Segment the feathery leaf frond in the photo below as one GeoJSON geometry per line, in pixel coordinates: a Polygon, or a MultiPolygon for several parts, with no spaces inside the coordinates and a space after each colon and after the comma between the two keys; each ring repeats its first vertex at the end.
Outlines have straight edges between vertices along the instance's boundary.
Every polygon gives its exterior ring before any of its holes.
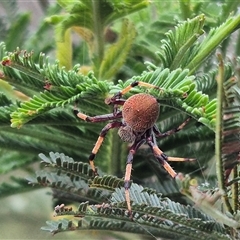
{"type": "Polygon", "coordinates": [[[175,31],[170,30],[166,35],[168,40],[162,40],[162,45],[161,49],[162,51],[158,53],[163,65],[163,68],[169,68],[172,70],[178,68],[185,68],[191,60],[195,53],[193,46],[194,42],[199,38],[199,36],[203,34],[203,26],[205,18],[203,14],[199,16],[194,18],[186,21],[175,28],[175,31]]]}
{"type": "Polygon", "coordinates": [[[173,202],[166,198],[161,198],[161,196],[150,190],[144,189],[136,184],[132,185],[131,192],[133,199],[133,220],[132,222],[126,214],[126,206],[123,200],[124,198],[124,193],[118,188],[112,196],[112,202],[99,205],[89,205],[87,202],[81,203],[76,211],[63,206],[57,206],[55,209],[55,216],[71,215],[76,216],[81,216],[81,221],[73,225],[65,220],[61,220],[60,222],[47,222],[48,226],[41,229],[50,231],[54,234],[61,231],[88,229],[111,229],[117,231],[124,231],[128,232],[146,234],[149,232],[156,237],[171,237],[171,239],[184,239],[192,239],[230,239],[230,238],[223,234],[226,232],[222,226],[199,211],[173,202]],[[147,226],[148,232],[144,232],[147,226]],[[174,231],[170,231],[173,227],[174,231]],[[84,222],[84,225],[80,224],[84,222]]]}
{"type": "MultiPolygon", "coordinates": [[[[199,121],[207,125],[211,128],[214,126],[214,112],[215,100],[209,101],[208,96],[197,91],[195,83],[193,81],[194,76],[188,76],[189,71],[185,70],[177,69],[171,72],[167,69],[156,68],[154,71],[144,72],[141,76],[133,78],[123,83],[121,82],[116,86],[112,86],[112,84],[106,81],[98,81],[91,73],[86,76],[78,74],[78,66],[76,66],[70,71],[66,71],[57,65],[51,66],[48,64],[44,64],[42,57],[39,66],[32,63],[31,55],[24,53],[24,58],[20,58],[18,53],[13,53],[9,58],[3,61],[4,69],[15,68],[20,71],[31,66],[35,68],[31,72],[29,78],[31,85],[35,84],[36,76],[41,76],[42,80],[38,83],[44,84],[43,79],[46,79],[50,85],[50,91],[46,90],[35,96],[27,102],[21,104],[21,108],[11,114],[13,127],[20,127],[25,123],[50,110],[57,107],[62,107],[67,104],[72,103],[80,99],[83,104],[85,102],[84,97],[102,96],[106,96],[109,90],[112,89],[109,93],[115,93],[122,88],[127,86],[132,81],[142,81],[151,83],[163,89],[163,91],[150,91],[157,98],[167,99],[167,105],[178,109],[185,112],[195,118],[200,119],[199,121]],[[41,71],[43,74],[39,75],[41,71]],[[185,99],[179,99],[185,97],[185,99]],[[50,68],[52,69],[50,73],[50,68]]],[[[16,74],[16,71],[10,71],[16,74]]],[[[132,90],[138,92],[141,90],[132,90]]],[[[144,91],[149,91],[149,89],[145,89],[144,91]]]]}

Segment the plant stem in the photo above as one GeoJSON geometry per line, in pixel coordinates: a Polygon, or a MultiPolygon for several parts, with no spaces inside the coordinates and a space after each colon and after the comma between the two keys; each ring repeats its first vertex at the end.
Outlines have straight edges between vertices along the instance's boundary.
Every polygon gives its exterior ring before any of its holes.
{"type": "MultiPolygon", "coordinates": [[[[233,183],[232,189],[233,201],[233,209],[235,213],[236,213],[239,208],[239,202],[238,198],[239,194],[238,186],[238,182],[234,182],[236,183],[233,183]]],[[[234,167],[233,172],[233,179],[237,178],[238,176],[238,167],[236,167],[238,166],[234,167]]]]}
{"type": "Polygon", "coordinates": [[[98,70],[101,63],[103,59],[104,55],[104,27],[101,19],[100,12],[100,6],[102,3],[102,1],[98,0],[92,0],[94,24],[94,30],[95,44],[95,48],[94,52],[96,57],[97,57],[97,67],[95,64],[95,67],[97,71],[95,71],[95,75],[98,79],[98,70]]]}
{"type": "Polygon", "coordinates": [[[233,213],[233,211],[226,193],[225,181],[224,174],[224,170],[222,158],[222,142],[223,138],[222,134],[223,126],[223,112],[224,92],[223,86],[224,76],[224,66],[222,57],[219,53],[218,55],[219,63],[219,71],[217,79],[217,103],[218,103],[216,111],[216,125],[215,146],[216,167],[216,172],[218,183],[218,184],[220,191],[224,192],[223,199],[224,202],[227,209],[230,213],[233,213]]]}

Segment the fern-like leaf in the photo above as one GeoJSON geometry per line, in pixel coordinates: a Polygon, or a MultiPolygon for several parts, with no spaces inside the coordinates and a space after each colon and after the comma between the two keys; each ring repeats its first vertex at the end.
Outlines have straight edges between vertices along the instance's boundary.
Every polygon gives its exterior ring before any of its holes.
{"type": "Polygon", "coordinates": [[[42,154],[39,155],[46,167],[52,167],[51,172],[43,171],[38,171],[35,178],[28,178],[30,184],[44,186],[53,188],[53,196],[65,200],[72,200],[76,202],[81,202],[77,210],[60,205],[55,208],[55,216],[71,215],[82,219],[71,222],[63,220],[56,222],[48,222],[49,227],[44,227],[43,230],[47,230],[53,233],[64,231],[73,230],[94,229],[98,230],[101,225],[102,229],[110,229],[118,231],[123,228],[127,232],[145,234],[146,227],[153,236],[158,237],[171,236],[172,239],[186,237],[183,239],[189,239],[193,238],[200,239],[229,239],[226,231],[222,225],[218,223],[210,217],[202,213],[190,206],[186,206],[174,202],[167,198],[162,198],[161,195],[152,189],[146,189],[136,184],[132,184],[130,190],[130,195],[132,203],[133,221],[128,217],[123,184],[123,180],[113,176],[93,177],[93,176],[88,164],[77,162],[63,154],[55,153],[50,153],[49,157],[42,154]],[[170,234],[170,230],[174,227],[175,231],[170,234]],[[86,201],[90,201],[95,205],[91,205],[86,201]],[[135,230],[136,223],[139,228],[135,230]],[[199,232],[201,232],[201,236],[199,238],[199,232]]]}
{"type": "Polygon", "coordinates": [[[150,234],[155,237],[165,237],[173,239],[216,239],[231,239],[227,236],[223,227],[212,219],[193,208],[184,206],[173,202],[166,198],[162,199],[160,195],[151,190],[144,189],[140,186],[133,184],[131,190],[130,189],[133,202],[132,206],[133,212],[133,221],[130,220],[126,213],[126,205],[124,201],[124,191],[117,189],[115,193],[112,196],[112,202],[99,205],[90,205],[87,203],[81,203],[76,211],[63,205],[55,207],[55,216],[61,216],[66,215],[81,216],[82,219],[75,222],[72,229],[72,223],[65,220],[61,220],[57,222],[47,222],[48,226],[41,229],[50,231],[53,233],[64,231],[89,229],[89,228],[98,230],[109,229],[117,231],[123,231],[133,233],[150,234]],[[148,231],[144,232],[147,226],[148,231]]]}
{"type": "Polygon", "coordinates": [[[219,27],[211,30],[205,39],[200,43],[196,42],[199,35],[203,34],[204,15],[199,15],[199,16],[191,20],[185,22],[177,27],[175,31],[169,31],[167,35],[167,41],[163,39],[162,52],[157,53],[163,63],[163,67],[166,68],[175,69],[179,67],[189,69],[191,74],[192,73],[197,70],[204,60],[208,58],[209,56],[229,34],[235,31],[240,25],[240,17],[231,17],[219,27]]]}
{"type": "MultiPolygon", "coordinates": [[[[197,119],[204,124],[211,128],[214,128],[214,118],[215,114],[216,100],[209,101],[208,96],[196,90],[196,85],[193,81],[194,76],[188,76],[188,70],[177,69],[171,72],[168,68],[163,70],[152,65],[151,68],[155,68],[155,71],[144,72],[141,76],[132,78],[125,82],[121,82],[116,86],[112,86],[112,84],[106,81],[98,81],[91,73],[86,76],[78,74],[78,66],[74,66],[73,70],[67,72],[56,64],[52,66],[43,62],[42,57],[40,65],[37,65],[32,62],[31,54],[29,55],[25,53],[23,58],[19,57],[19,52],[11,54],[8,59],[3,60],[5,74],[14,74],[17,79],[17,72],[12,69],[16,68],[19,72],[24,71],[28,76],[30,85],[36,85],[36,79],[41,80],[38,87],[44,88],[43,83],[44,83],[43,79],[47,79],[50,89],[40,93],[28,101],[21,104],[21,108],[12,113],[12,126],[20,128],[25,123],[54,108],[67,105],[81,99],[82,104],[88,101],[85,97],[90,98],[96,96],[107,96],[108,91],[111,89],[110,93],[115,93],[128,85],[134,81],[142,81],[151,83],[163,89],[162,91],[150,90],[152,95],[159,99],[167,99],[164,104],[178,109],[197,119]],[[31,67],[31,71],[27,70],[31,67]]],[[[138,92],[149,91],[149,89],[140,90],[136,88],[131,92],[138,92]]],[[[103,106],[102,110],[108,108],[103,106]]]]}
{"type": "Polygon", "coordinates": [[[89,186],[89,182],[94,176],[93,172],[90,168],[88,163],[76,162],[71,158],[63,154],[49,152],[49,157],[43,154],[38,155],[42,159],[42,163],[47,167],[52,167],[51,172],[44,171],[40,171],[36,172],[36,177],[28,177],[29,184],[34,185],[38,185],[44,187],[51,187],[53,190],[53,196],[56,198],[79,202],[88,200],[89,201],[97,203],[104,201],[110,197],[109,189],[107,190],[103,188],[101,189],[95,187],[89,186]]]}
{"type": "Polygon", "coordinates": [[[219,45],[227,36],[237,30],[240,26],[240,16],[236,16],[234,17],[229,17],[222,25],[217,28],[211,30],[208,35],[197,47],[196,52],[186,68],[191,69],[190,73],[196,71],[201,64],[219,45]]]}
{"type": "Polygon", "coordinates": [[[183,68],[187,65],[187,63],[191,62],[191,55],[194,56],[193,46],[194,42],[198,39],[199,36],[203,34],[203,26],[205,18],[204,15],[200,15],[177,26],[174,32],[171,30],[166,34],[168,41],[162,39],[162,52],[159,52],[158,55],[161,59],[164,68],[169,68],[173,70],[180,67],[183,68]]]}

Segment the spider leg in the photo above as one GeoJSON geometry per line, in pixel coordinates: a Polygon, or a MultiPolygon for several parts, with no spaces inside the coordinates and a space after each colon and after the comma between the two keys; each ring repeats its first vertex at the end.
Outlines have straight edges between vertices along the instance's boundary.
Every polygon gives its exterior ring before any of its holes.
{"type": "MultiPolygon", "coordinates": [[[[95,175],[98,175],[97,171],[96,167],[95,169],[94,160],[95,156],[99,150],[100,146],[101,146],[106,135],[109,130],[113,128],[118,128],[123,125],[121,124],[123,123],[119,122],[115,121],[115,122],[108,123],[101,131],[93,149],[89,157],[89,163],[95,175]]],[[[113,113],[109,114],[99,115],[91,117],[84,114],[80,112],[76,109],[74,109],[74,114],[79,118],[85,121],[90,122],[101,122],[110,120],[114,120],[122,117],[122,112],[120,111],[118,112],[114,115],[113,113]]]]}
{"type": "Polygon", "coordinates": [[[77,117],[85,121],[90,122],[101,122],[105,121],[112,120],[119,118],[123,117],[122,116],[122,112],[120,111],[119,110],[116,114],[110,113],[111,114],[106,114],[94,116],[91,117],[80,112],[76,109],[73,110],[73,111],[76,117],[77,117]]]}
{"type": "Polygon", "coordinates": [[[97,170],[95,167],[94,163],[94,159],[101,146],[106,135],[109,130],[114,128],[118,128],[123,125],[122,124],[121,122],[110,122],[112,123],[108,123],[101,131],[93,149],[89,157],[89,163],[95,175],[98,175],[97,170]]]}
{"type": "Polygon", "coordinates": [[[159,87],[152,84],[140,81],[136,81],[132,83],[121,91],[120,92],[120,93],[118,94],[123,95],[130,91],[133,87],[138,86],[143,86],[148,88],[152,88],[161,90],[163,89],[159,87]]]}
{"type": "MultiPolygon", "coordinates": [[[[168,131],[164,133],[161,133],[158,129],[156,125],[153,126],[153,131],[156,137],[160,137],[161,138],[166,137],[172,135],[177,132],[181,130],[187,125],[191,118],[190,116],[189,118],[188,118],[180,125],[178,127],[168,131]]],[[[167,161],[194,161],[197,159],[193,158],[187,158],[171,157],[167,157],[167,161]]],[[[160,148],[159,150],[161,151],[160,148]]]]}
{"type": "Polygon", "coordinates": [[[181,130],[188,124],[191,119],[191,117],[188,118],[181,124],[177,127],[167,131],[163,133],[160,132],[156,125],[154,125],[153,130],[155,134],[155,136],[161,138],[169,136],[174,134],[181,130]]]}
{"type": "Polygon", "coordinates": [[[157,146],[155,137],[152,133],[147,139],[147,143],[153,151],[154,155],[159,162],[170,175],[174,178],[178,175],[177,174],[173,169],[168,163],[168,161],[192,161],[196,159],[185,158],[173,157],[169,157],[157,146]]]}
{"type": "Polygon", "coordinates": [[[130,199],[130,194],[129,190],[131,186],[131,175],[132,167],[133,157],[137,150],[146,140],[145,139],[141,139],[139,140],[134,142],[134,144],[130,147],[128,156],[127,157],[126,168],[124,180],[125,196],[126,201],[129,215],[132,220],[132,213],[130,199]]]}
{"type": "Polygon", "coordinates": [[[112,97],[113,98],[107,99],[109,100],[105,103],[109,104],[116,103],[121,105],[121,100],[118,98],[120,98],[125,94],[130,91],[133,87],[140,86],[146,87],[149,88],[157,89],[162,91],[163,89],[159,87],[152,84],[140,81],[134,81],[134,82],[130,84],[130,85],[123,89],[112,97]],[[118,102],[119,100],[119,104],[118,102]]]}
{"type": "Polygon", "coordinates": [[[168,163],[167,161],[169,161],[169,157],[162,151],[161,150],[157,145],[152,142],[154,141],[149,141],[147,142],[148,144],[151,148],[154,154],[154,155],[159,162],[170,175],[174,178],[178,175],[177,174],[173,169],[168,163]]]}

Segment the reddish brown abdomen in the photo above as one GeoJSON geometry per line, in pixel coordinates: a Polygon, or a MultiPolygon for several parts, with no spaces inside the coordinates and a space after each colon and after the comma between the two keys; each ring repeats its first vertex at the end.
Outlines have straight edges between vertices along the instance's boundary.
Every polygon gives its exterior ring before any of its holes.
{"type": "Polygon", "coordinates": [[[159,105],[156,99],[152,96],[148,94],[141,94],[143,93],[134,95],[127,99],[123,106],[122,113],[124,122],[132,128],[134,132],[143,132],[152,127],[155,123],[159,115],[159,105]]]}

